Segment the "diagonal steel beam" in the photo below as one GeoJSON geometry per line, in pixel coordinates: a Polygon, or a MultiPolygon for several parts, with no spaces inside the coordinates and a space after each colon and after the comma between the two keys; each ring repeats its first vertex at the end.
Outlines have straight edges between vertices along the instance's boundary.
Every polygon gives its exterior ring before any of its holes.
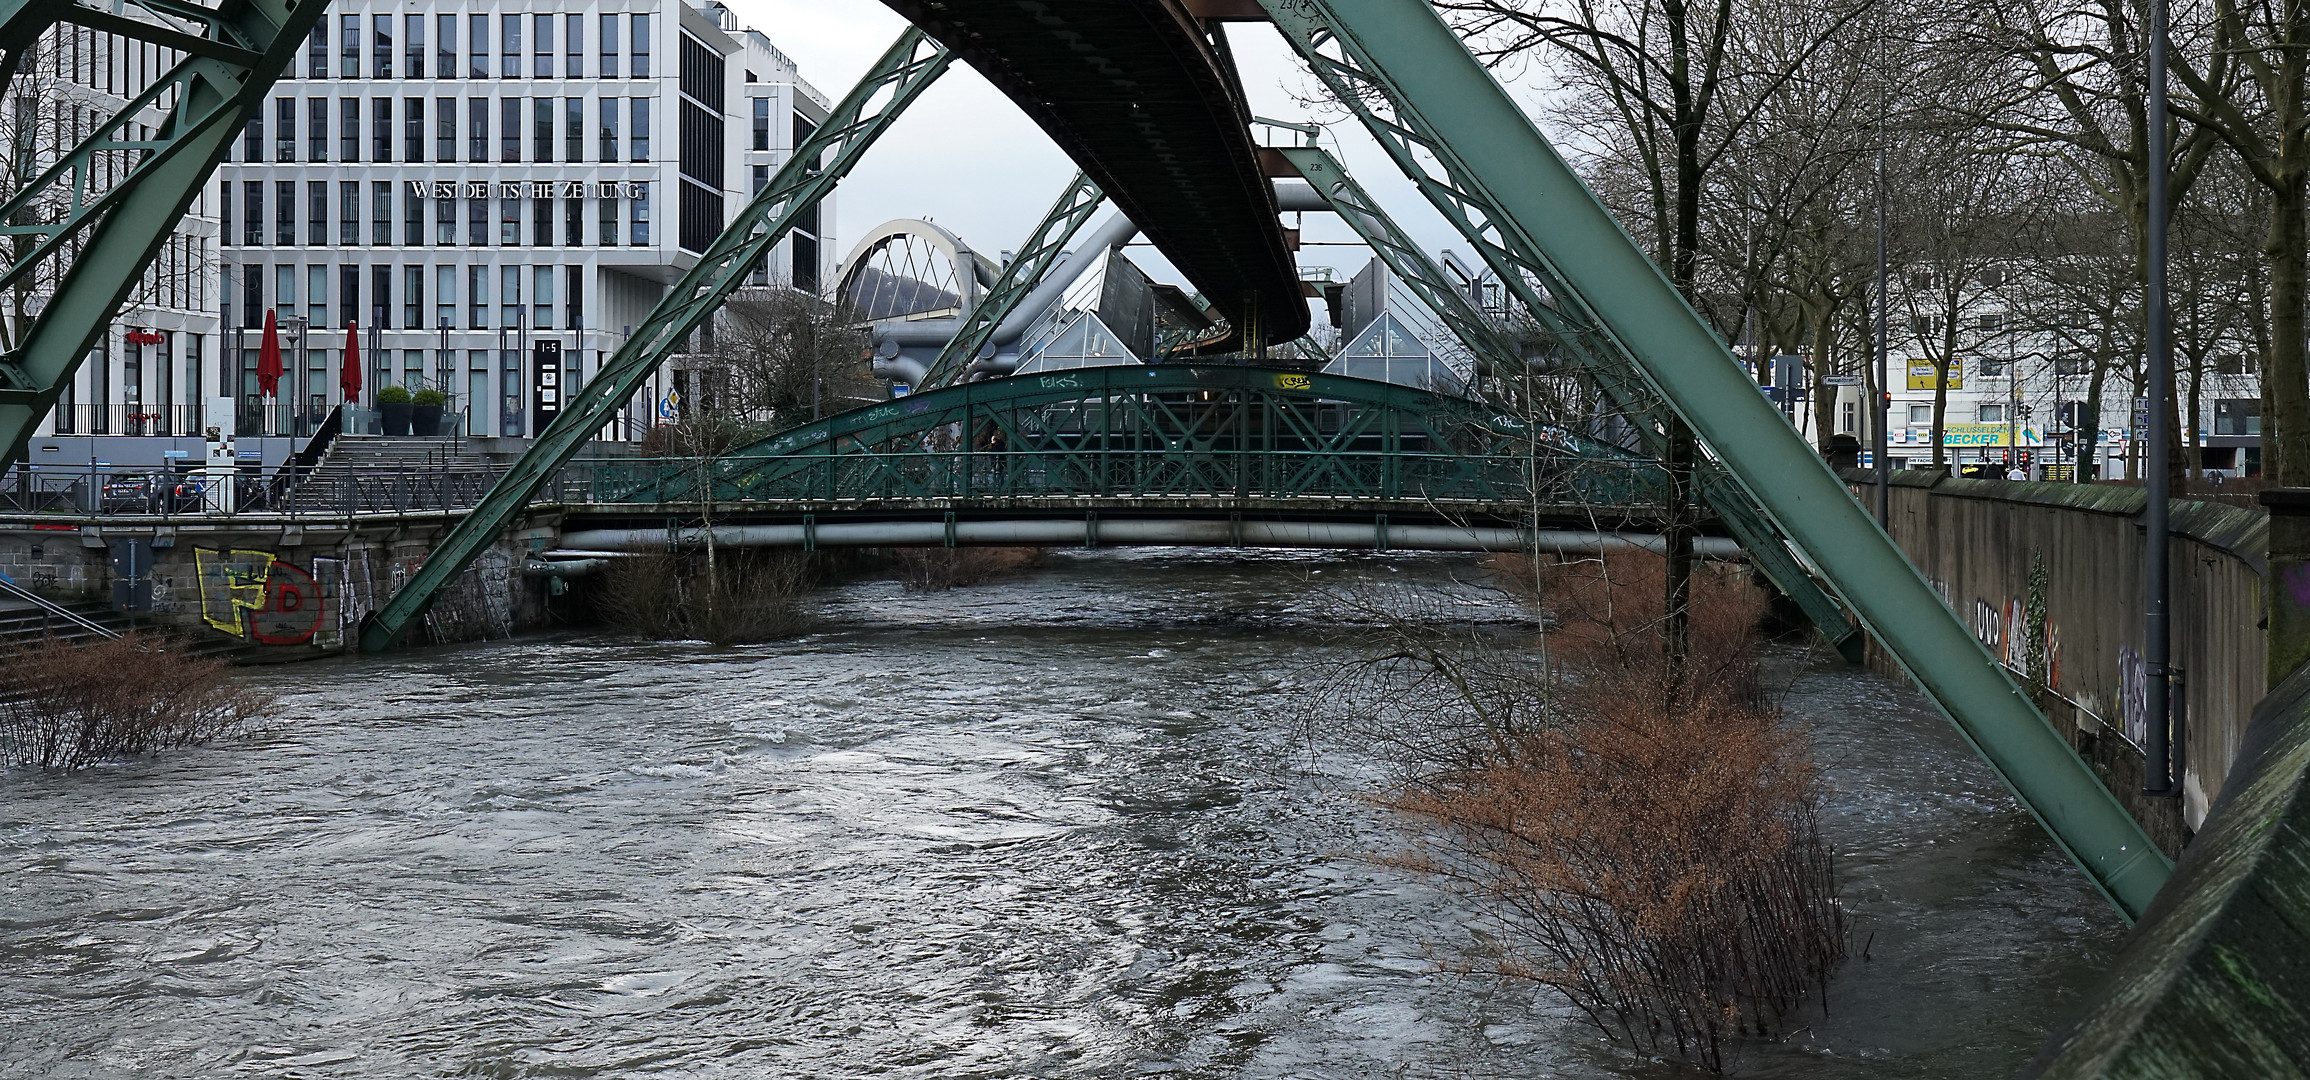
{"type": "Polygon", "coordinates": [[[526,452],[450,532],[397,594],[364,622],[359,645],[366,653],[388,649],[406,628],[529,501],[539,487],[612,419],[656,368],[741,285],[756,264],[843,179],[868,148],[951,63],[948,49],[909,27],[710,246],[595,378],[572,397],[526,452]]]}
{"type": "Polygon", "coordinates": [[[185,25],[151,22],[53,0],[0,4],[0,74],[15,78],[22,54],[60,21],[93,26],[188,55],[5,204],[6,231],[40,235],[27,254],[0,271],[7,282],[18,282],[35,269],[68,259],[46,304],[19,334],[17,347],[0,358],[0,470],[20,460],[27,440],[134,288],[278,76],[295,57],[326,5],[292,0],[230,0],[213,10],[188,4],[139,5],[184,21],[185,25]],[[135,164],[101,189],[94,164],[100,154],[136,154],[135,164]],[[147,139],[121,139],[122,127],[150,109],[163,112],[162,120],[147,139]],[[62,216],[52,221],[23,220],[51,203],[61,203],[62,216]]]}
{"type": "Polygon", "coordinates": [[[1374,134],[1416,140],[1449,177],[1455,200],[1481,211],[1520,274],[1545,273],[1558,306],[1582,314],[1593,341],[1626,358],[1658,401],[1685,422],[1778,531],[1813,564],[2051,835],[2128,919],[2139,918],[2173,869],[2170,862],[1916,571],[1826,465],[1758,392],[1753,380],[1498,84],[1427,4],[1405,0],[1261,0],[1287,38],[1318,68],[1353,69],[1358,90],[1388,103],[1393,115],[1374,134]]]}
{"type": "Polygon", "coordinates": [[[1063,195],[1053,204],[1021,250],[1005,265],[985,296],[964,317],[957,331],[930,365],[918,389],[937,388],[962,377],[967,368],[1005,320],[1033,290],[1063,253],[1065,246],[1105,198],[1100,188],[1084,173],[1078,172],[1063,195]]]}
{"type": "MultiPolygon", "coordinates": [[[[1338,100],[1358,115],[1402,168],[1454,226],[1468,238],[1502,282],[1593,381],[1618,413],[1629,418],[1645,448],[1657,458],[1667,450],[1658,399],[1643,385],[1632,364],[1593,330],[1594,322],[1543,261],[1525,257],[1499,232],[1492,207],[1431,167],[1424,137],[1376,110],[1373,80],[1348,57],[1329,55],[1287,25],[1284,29],[1338,100]]],[[[1859,661],[1864,640],[1843,606],[1819,583],[1751,499],[1714,461],[1703,461],[1695,471],[1699,495],[1777,588],[1794,602],[1824,638],[1850,660],[1859,661]]],[[[1492,339],[1511,368],[1522,366],[1520,356],[1456,291],[1329,154],[1299,148],[1282,149],[1335,205],[1344,200],[1360,210],[1341,214],[1378,251],[1403,253],[1409,270],[1398,270],[1409,281],[1422,277],[1437,283],[1431,306],[1452,305],[1464,314],[1443,317],[1455,328],[1472,321],[1476,337],[1462,336],[1462,341],[1483,355],[1479,340],[1492,339]]]]}

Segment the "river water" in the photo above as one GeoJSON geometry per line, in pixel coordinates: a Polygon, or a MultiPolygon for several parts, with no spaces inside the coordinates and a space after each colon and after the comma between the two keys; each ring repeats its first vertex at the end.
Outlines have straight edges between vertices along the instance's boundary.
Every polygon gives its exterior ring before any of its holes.
{"type": "MultiPolygon", "coordinates": [[[[282,698],[265,734],[69,776],[0,772],[0,1077],[851,1077],[1672,1077],[1687,1071],[1613,1050],[1540,989],[1465,972],[1481,927],[1450,893],[1376,861],[1407,829],[1356,800],[1387,766],[1352,748],[1311,748],[1291,735],[1297,674],[1345,652],[1325,583],[1368,578],[1434,589],[1470,569],[1455,557],[1174,552],[1065,552],[1011,581],[923,596],[871,581],[830,590],[821,634],[743,649],[639,642],[589,632],[252,671],[282,698]]],[[[1838,853],[1856,953],[1809,1029],[1741,1055],[1746,1076],[1878,1078],[2011,1075],[2108,962],[2121,925],[1949,728],[1906,687],[1789,651],[1775,660],[1791,715],[1809,723],[1831,784],[1825,828],[1838,853]]]]}

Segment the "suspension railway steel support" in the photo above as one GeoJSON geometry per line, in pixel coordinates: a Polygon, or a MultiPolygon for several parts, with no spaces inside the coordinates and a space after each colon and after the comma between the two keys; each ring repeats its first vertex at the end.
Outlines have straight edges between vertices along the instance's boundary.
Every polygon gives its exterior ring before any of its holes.
{"type": "Polygon", "coordinates": [[[935,388],[967,376],[967,368],[1005,320],[1034,289],[1063,254],[1066,245],[1105,198],[1101,190],[1085,173],[1078,172],[1060,199],[1049,210],[1018,253],[1005,265],[985,296],[964,317],[956,333],[942,349],[928,369],[918,390],[935,388]]]}
{"type": "MultiPolygon", "coordinates": [[[[1597,384],[1618,411],[1637,420],[1633,426],[1655,458],[1668,450],[1656,403],[1625,358],[1598,349],[1595,332],[1556,309],[1556,298],[1568,294],[1545,266],[1520,256],[1482,223],[1497,217],[1450,180],[1428,175],[1412,148],[1419,136],[1378,115],[1357,88],[1364,77],[1347,58],[1331,59],[1286,25],[1286,36],[1294,39],[1338,99],[1355,111],[1435,204],[1474,244],[1498,276],[1597,384]],[[1532,278],[1547,284],[1548,297],[1535,290],[1532,278]]],[[[1495,362],[1521,366],[1522,359],[1488,322],[1476,314],[1335,160],[1320,150],[1286,148],[1281,151],[1337,207],[1345,218],[1480,357],[1489,348],[1506,359],[1495,362]],[[1423,277],[1441,287],[1422,288],[1423,277]],[[1448,316],[1440,304],[1457,309],[1448,316]]],[[[1862,659],[1863,638],[1841,604],[1828,594],[1746,493],[1713,461],[1702,461],[1696,470],[1700,496],[1750,552],[1754,564],[1804,612],[1819,633],[1851,662],[1862,659]]]]}
{"type": "Polygon", "coordinates": [[[315,0],[229,0],[213,8],[179,0],[144,0],[131,18],[117,2],[103,9],[60,0],[20,0],[0,6],[0,90],[6,91],[45,32],[63,23],[151,44],[177,58],[172,66],[0,205],[0,235],[30,238],[0,269],[0,289],[28,287],[53,260],[67,260],[50,297],[0,361],[0,470],[21,461],[27,441],[139,282],[247,121],[261,109],[267,92],[296,54],[327,5],[315,0]],[[149,124],[156,111],[160,118],[148,135],[131,135],[131,125],[149,124]]]}
{"type": "Polygon", "coordinates": [[[1427,195],[1499,266],[1511,287],[1534,273],[1550,284],[1548,301],[1534,306],[1534,317],[1572,329],[1571,312],[1590,341],[1631,361],[1649,391],[1687,423],[1766,517],[1822,575],[2069,855],[2129,920],[2141,917],[2173,866],[1929,586],[1820,458],[1772,408],[1730,353],[1432,8],[1405,0],[1261,0],[1285,35],[1329,83],[1385,99],[1394,117],[1357,110],[1427,195]],[[1409,161],[1410,142],[1436,156],[1450,180],[1439,180],[1409,161]],[[1487,229],[1472,228],[1470,213],[1483,215],[1487,229]]]}
{"type": "Polygon", "coordinates": [[[366,652],[384,651],[431,603],[437,594],[483,550],[551,475],[559,469],[625,405],[647,377],[740,286],[760,258],[832,189],[885,130],[950,65],[951,53],[918,30],[909,27],[708,248],[594,379],[575,394],[525,453],[438,546],[408,583],[364,623],[359,646],[366,652]]]}

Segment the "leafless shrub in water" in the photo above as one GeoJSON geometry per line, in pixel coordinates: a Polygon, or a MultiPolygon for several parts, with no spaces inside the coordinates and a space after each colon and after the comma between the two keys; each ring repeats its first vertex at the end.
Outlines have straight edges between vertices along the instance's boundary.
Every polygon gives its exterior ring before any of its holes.
{"type": "Polygon", "coordinates": [[[896,548],[892,555],[901,583],[907,591],[931,592],[978,584],[1000,575],[1035,565],[1045,554],[1042,548],[1002,546],[998,547],[916,548],[896,548]]]}
{"type": "Polygon", "coordinates": [[[1657,630],[1664,594],[1659,558],[1619,556],[1542,567],[1533,582],[1554,617],[1547,633],[1517,638],[1451,620],[1432,598],[1389,605],[1370,596],[1358,601],[1371,636],[1363,658],[1331,669],[1318,682],[1322,722],[1365,744],[1384,746],[1401,771],[1379,802],[1433,824],[1413,853],[1396,861],[1463,887],[1497,927],[1495,971],[1553,986],[1609,1034],[1639,1051],[1675,1055],[1713,1072],[1728,1069],[1739,1035],[1779,1031],[1842,961],[1846,945],[1830,859],[1816,826],[1819,781],[1804,739],[1757,689],[1755,649],[1762,598],[1730,571],[1699,575],[1690,608],[1692,649],[1680,675],[1667,663],[1657,630]]]}
{"type": "Polygon", "coordinates": [[[0,764],[69,771],[108,761],[206,742],[241,730],[270,705],[272,697],[236,682],[221,660],[195,658],[133,633],[122,638],[77,645],[51,641],[14,652],[0,662],[0,764]]]}
{"type": "Polygon", "coordinates": [[[801,552],[753,548],[723,548],[709,556],[705,551],[656,552],[613,559],[600,583],[596,609],[613,624],[646,636],[671,640],[703,640],[723,644],[777,639],[802,633],[810,624],[809,594],[816,580],[810,555],[801,552]]]}

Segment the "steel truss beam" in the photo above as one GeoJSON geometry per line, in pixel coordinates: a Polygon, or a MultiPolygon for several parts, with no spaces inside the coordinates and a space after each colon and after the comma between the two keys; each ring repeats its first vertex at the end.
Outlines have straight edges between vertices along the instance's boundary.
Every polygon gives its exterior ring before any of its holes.
{"type": "Polygon", "coordinates": [[[406,585],[364,623],[361,650],[376,653],[390,647],[403,631],[529,501],[537,489],[613,418],[655,369],[724,304],[771,248],[849,172],[866,150],[951,63],[950,51],[910,26],[709,247],[591,382],[570,396],[563,409],[492,489],[450,532],[406,585]]]}
{"type": "Polygon", "coordinates": [[[1558,513],[1618,520],[1658,520],[1668,481],[1657,463],[1608,444],[1501,413],[1478,401],[1385,382],[1282,369],[1172,363],[1105,366],[966,383],[852,410],[714,458],[623,463],[601,467],[619,503],[652,504],[1046,496],[1133,498],[1184,496],[1317,498],[1341,510],[1393,501],[1478,509],[1489,515],[1538,500],[1558,513]]]}
{"type": "MultiPolygon", "coordinates": [[[[1588,375],[1620,415],[1627,416],[1649,452],[1662,457],[1667,447],[1657,398],[1644,387],[1632,364],[1594,331],[1594,319],[1566,312],[1582,310],[1544,261],[1523,255],[1493,224],[1498,214],[1479,197],[1472,196],[1448,174],[1439,177],[1420,157],[1428,140],[1374,109],[1367,77],[1350,58],[1326,54],[1314,39],[1282,27],[1336,97],[1359,116],[1404,171],[1471,242],[1502,281],[1588,375]]],[[[1327,198],[1344,198],[1359,209],[1341,214],[1386,259],[1396,252],[1411,269],[1397,270],[1415,288],[1478,356],[1494,349],[1511,372],[1523,367],[1521,357],[1487,320],[1472,311],[1423,252],[1409,242],[1336,160],[1320,150],[1282,149],[1309,178],[1327,198]],[[1455,306],[1463,314],[1445,315],[1439,304],[1455,306]],[[1325,169],[1337,180],[1317,180],[1325,169]]],[[[1863,640],[1842,606],[1823,589],[1758,507],[1715,461],[1702,461],[1695,470],[1699,494],[1749,552],[1755,565],[1802,610],[1822,636],[1850,660],[1860,660],[1863,640]]]]}
{"type": "Polygon", "coordinates": [[[0,95],[20,76],[25,54],[60,23],[82,26],[183,54],[181,59],[0,206],[0,235],[29,236],[29,248],[0,265],[0,288],[29,288],[35,271],[65,260],[51,296],[16,336],[17,345],[0,357],[0,470],[20,461],[28,439],[139,282],[248,119],[262,108],[266,93],[300,48],[327,5],[306,0],[231,0],[213,9],[174,0],[139,2],[140,18],[60,0],[21,0],[0,6],[0,95]],[[155,112],[160,116],[149,137],[128,138],[129,125],[145,123],[155,112]],[[129,163],[115,171],[99,168],[101,163],[129,163]]]}
{"type": "Polygon", "coordinates": [[[1915,570],[1825,464],[1758,392],[1753,380],[1429,5],[1402,0],[1261,0],[1285,35],[1493,265],[1545,325],[1556,324],[1602,355],[1626,358],[1653,397],[1686,423],[1773,527],[1809,560],[2070,856],[2129,920],[2141,916],[2173,866],[1915,570]],[[1438,163],[1433,172],[1415,159],[1414,149],[1438,163]],[[1393,115],[1381,116],[1367,106],[1385,100],[1393,115]],[[1548,296],[1535,295],[1534,279],[1547,284],[1548,296]]]}
{"type": "Polygon", "coordinates": [[[958,330],[929,367],[918,390],[940,387],[965,376],[967,368],[1005,320],[1032,291],[1062,254],[1066,245],[1105,198],[1101,188],[1080,171],[1030,235],[1025,246],[1005,265],[985,296],[964,317],[958,330]]]}

